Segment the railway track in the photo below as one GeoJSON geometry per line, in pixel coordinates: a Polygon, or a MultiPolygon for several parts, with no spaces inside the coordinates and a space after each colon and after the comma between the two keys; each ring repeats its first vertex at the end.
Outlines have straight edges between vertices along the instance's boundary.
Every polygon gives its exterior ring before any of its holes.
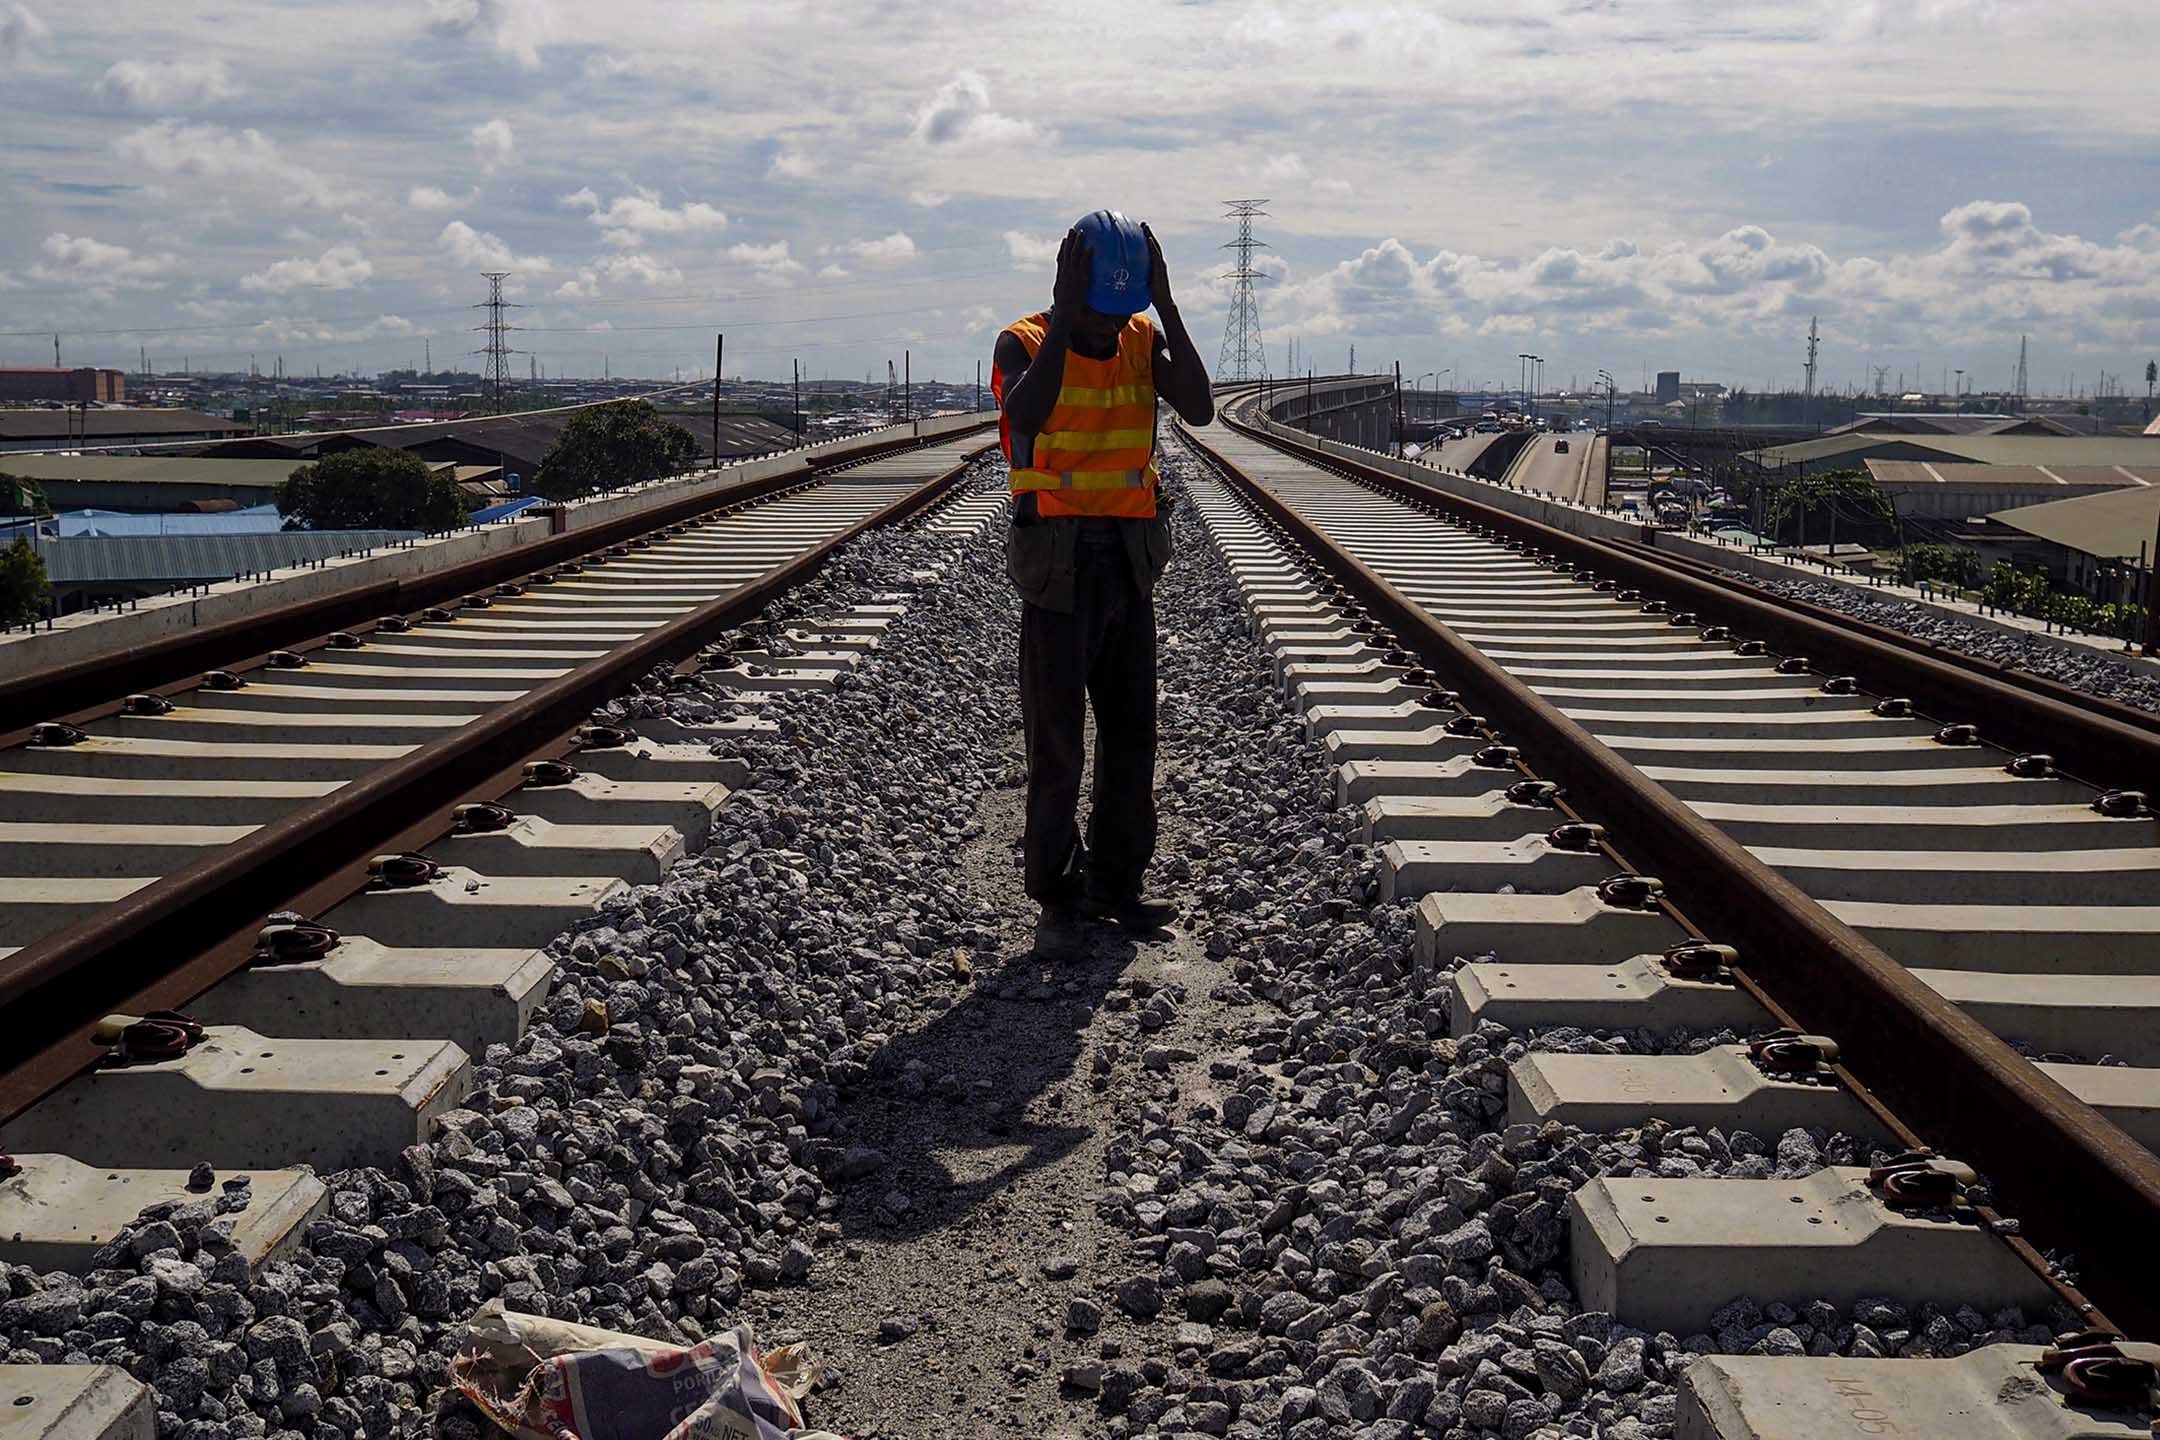
{"type": "MultiPolygon", "coordinates": [[[[973,1060],[889,1076],[895,1116],[962,1152],[1003,1143],[915,1097],[1057,1063],[1001,1050],[1001,1026],[1057,1052],[1045,999],[1126,977],[1087,1023],[1103,1114],[1053,1094],[1023,1130],[1111,1130],[1097,1220],[1131,1232],[1068,1258],[1096,1297],[1055,1400],[1139,1432],[1294,1436],[1572,1432],[1601,1414],[1622,1435],[2149,1434],[2152,1346],[2029,1343],[2034,1318],[2148,1335],[2153,1158],[2135,1134],[2149,1039],[2136,954],[2066,927],[2058,973],[2035,985],[2010,924],[1922,932],[1970,963],[1900,964],[1906,934],[1839,907],[1908,905],[1964,862],[1921,864],[1956,843],[2030,911],[2059,881],[2073,910],[2137,912],[2152,822],[2091,809],[2109,777],[2068,744],[2045,773],[1965,738],[1895,716],[1674,615],[1233,429],[1187,437],[1216,467],[1187,491],[1286,693],[1379,860],[1362,913],[1342,818],[1302,819],[1270,733],[1181,735],[1172,875],[1201,874],[1205,902],[1168,962],[1097,955],[1058,986],[1013,961],[946,1044],[973,1060]],[[1324,1013],[1222,997],[1288,983],[1291,957],[1380,922],[1393,947],[1341,1005],[1446,1006],[1451,1045],[1373,1024],[1367,1049],[1324,1013]],[[1808,1353],[1711,1354],[1687,1369],[1678,1404],[1641,1386],[1645,1336],[1660,1388],[1738,1296],[1819,1319],[1808,1353]],[[1889,1305],[1951,1309],[2000,1341],[1944,1360],[1840,1357],[1849,1325],[1889,1305]],[[1724,1161],[1777,1148],[1778,1169],[1588,1162],[1585,1136],[1670,1134],[1724,1161]],[[1247,797],[1266,824],[1203,828],[1215,789],[1247,797]],[[1841,1163],[1788,1175],[1780,1137],[1798,1133],[1841,1163]],[[1539,1251],[1510,1225],[1557,1209],[1567,1241],[1539,1251]],[[1819,873],[1883,887],[1891,899],[1842,899],[1819,873]]],[[[961,538],[1002,512],[1002,486],[943,499],[961,441],[778,494],[439,619],[252,664],[239,690],[166,684],[174,709],[93,707],[43,743],[0,752],[5,853],[122,888],[0,957],[0,999],[16,1022],[0,1259],[98,1275],[99,1305],[152,1280],[136,1373],[70,1363],[0,1367],[40,1435],[150,1434],[149,1392],[205,1427],[172,1326],[203,1276],[233,1280],[299,1245],[312,1269],[293,1309],[331,1350],[274,1359],[266,1385],[316,1373],[344,1418],[387,1403],[365,1364],[339,1388],[341,1314],[377,1345],[425,1303],[424,1350],[487,1294],[531,1310],[574,1283],[585,1306],[745,1324],[787,1293],[901,1347],[913,1320],[852,1311],[914,1286],[905,1263],[866,1284],[853,1255],[937,1239],[896,1216],[1001,1207],[1032,1178],[932,1194],[921,1167],[839,1193],[862,1148],[826,1125],[872,1098],[790,1079],[781,1027],[806,991],[767,990],[754,927],[707,933],[665,884],[597,913],[689,852],[743,773],[728,740],[786,768],[760,697],[846,675],[908,605],[908,582],[879,580],[852,612],[779,628],[777,648],[718,641],[850,535],[911,515],[961,538]],[[726,1034],[642,1031],[607,1010],[665,991],[747,996],[726,1034]],[[644,1143],[774,1153],[708,1169],[638,1170],[644,1143]],[[564,930],[579,931],[584,987],[547,995],[564,930]],[[464,1208],[430,1206],[420,1170],[452,1166],[464,1208]],[[141,743],[175,718],[214,736],[141,743]],[[819,1168],[837,1191],[762,1182],[819,1168]],[[183,1002],[191,1024],[126,1019],[183,1002]],[[132,1063],[82,1071],[120,1039],[132,1063]],[[684,707],[719,678],[726,704],[684,707]]],[[[874,1076],[888,1029],[867,1001],[923,984],[928,937],[876,922],[878,949],[845,934],[853,1008],[829,1055],[874,1076]]],[[[751,862],[825,866],[869,917],[895,851],[965,827],[907,816],[889,835],[771,833],[751,862]]],[[[1053,1333],[1027,1311],[1072,1316],[1023,1252],[932,1286],[993,1301],[1016,1393],[1053,1333]]],[[[58,1316],[0,1296],[8,1334],[50,1363],[102,1316],[58,1316]]],[[[228,1351],[284,1344],[254,1312],[210,1326],[228,1351]]],[[[944,896],[974,946],[997,928],[963,895],[944,896]]],[[[1185,660],[1165,711],[1193,728],[1185,660]]],[[[896,1347],[886,1377],[929,1372],[896,1347]]],[[[989,1414],[963,1384],[953,1413],[989,1414]]]]}
{"type": "MultiPolygon", "coordinates": [[[[801,476],[778,488],[433,605],[262,653],[243,642],[225,670],[128,694],[22,730],[0,754],[0,1006],[9,1017],[5,1177],[0,1179],[0,1259],[45,1271],[92,1268],[107,1240],[148,1206],[177,1207],[196,1224],[231,1215],[227,1247],[252,1265],[289,1250],[331,1200],[320,1177],[356,1166],[387,1166],[462,1101],[479,1057],[518,1038],[550,990],[550,940],[701,846],[714,813],[744,774],[728,743],[773,728],[758,712],[778,691],[832,685],[871,653],[927,574],[901,581],[850,612],[786,625],[765,648],[727,647],[729,635],[859,535],[904,521],[961,540],[995,518],[1004,495],[963,485],[971,460],[993,443],[979,429],[801,476]],[[704,723],[599,706],[661,682],[727,697],[704,723]]],[[[0,1381],[46,1434],[138,1433],[148,1414],[140,1387],[101,1367],[4,1365],[0,1381]]],[[[82,693],[29,678],[12,693],[82,693]]]]}
{"type": "MultiPolygon", "coordinates": [[[[2130,784],[2154,772],[2151,720],[2064,693],[1942,711],[2003,681],[1816,617],[1787,615],[1763,643],[1763,601],[1567,535],[1436,497],[1236,422],[1186,435],[1219,478],[1198,488],[1206,521],[1238,571],[1255,626],[1381,856],[1383,894],[1417,904],[1417,961],[1448,987],[1458,1036],[1491,1022],[1519,1036],[1559,1027],[1620,1037],[1600,1053],[1529,1051],[1509,1065],[1507,1121],[1610,1130],[1653,1123],[1773,1136],[1795,1128],[1852,1135],[1885,1163],[1793,1181],[1606,1177],[1571,1197],[1571,1276],[1577,1300],[1638,1328],[1688,1334],[1735,1295],[1850,1304],[1870,1296],[2026,1307],[2143,1338],[2155,1321],[2144,1239],[2160,1212],[2160,1047],[2160,825],[2130,784]],[[2054,723],[2054,755],[2000,748],[2054,723]],[[2086,1290],[2068,1284],[2048,1256],[2074,1253],[2086,1290]],[[1807,656],[1865,659],[1856,676],[1807,656]]],[[[2060,1356],[1998,1344],[1953,1363],[1714,1359],[1695,1367],[1682,1398],[1680,1435],[1810,1434],[1860,1421],[1863,1433],[1925,1433],[1957,1396],[2036,1381],[2060,1403],[2113,1417],[2084,1434],[2144,1434],[2155,1350],[2138,1345],[2108,1394],[2060,1382],[2060,1356]]]]}

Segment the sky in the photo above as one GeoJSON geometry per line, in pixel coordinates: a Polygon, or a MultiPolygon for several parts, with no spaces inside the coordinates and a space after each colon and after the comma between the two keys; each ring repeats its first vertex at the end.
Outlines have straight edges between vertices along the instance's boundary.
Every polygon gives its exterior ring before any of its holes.
{"type": "Polygon", "coordinates": [[[1087,5],[499,0],[230,0],[204,5],[0,0],[0,364],[50,364],[56,328],[66,364],[177,367],[360,371],[473,360],[483,270],[509,270],[520,347],[552,375],[710,373],[715,332],[726,332],[729,375],[865,377],[910,352],[915,375],[969,380],[1004,323],[1047,304],[1055,243],[1075,217],[1103,205],[1149,220],[1167,248],[1175,296],[1205,360],[1217,360],[1227,305],[1224,199],[1267,197],[1259,304],[1270,369],[1343,370],[1349,359],[1442,385],[1515,384],[1522,351],[1545,355],[1548,387],[1664,369],[1750,387],[1798,386],[1810,318],[1820,323],[1822,385],[1935,386],[1960,367],[1977,387],[2004,387],[2026,334],[2034,393],[2089,392],[2104,373],[2135,395],[2160,347],[2160,108],[2150,97],[2160,12],[2149,0],[1510,0],[1509,5],[1092,0],[1087,5]]]}

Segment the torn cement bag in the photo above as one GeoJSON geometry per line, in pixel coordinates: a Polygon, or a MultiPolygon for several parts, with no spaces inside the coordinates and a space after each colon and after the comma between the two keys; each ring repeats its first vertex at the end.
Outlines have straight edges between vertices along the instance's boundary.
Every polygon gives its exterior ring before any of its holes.
{"type": "Polygon", "coordinates": [[[451,1381],[498,1426],[526,1440],[840,1440],[824,1432],[804,1430],[797,1403],[815,1380],[815,1368],[804,1345],[787,1346],[760,1356],[747,1325],[687,1346],[511,1311],[492,1301],[469,1322],[465,1344],[451,1363],[451,1381]]]}

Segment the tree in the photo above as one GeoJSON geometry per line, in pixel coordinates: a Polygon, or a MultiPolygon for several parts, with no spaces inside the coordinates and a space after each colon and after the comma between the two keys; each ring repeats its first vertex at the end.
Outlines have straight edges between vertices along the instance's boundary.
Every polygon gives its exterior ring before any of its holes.
{"type": "Polygon", "coordinates": [[[0,472],[0,514],[13,515],[48,515],[50,510],[40,486],[33,480],[0,472]]]}
{"type": "Polygon", "coordinates": [[[274,502],[285,518],[285,528],[322,530],[368,528],[440,532],[463,523],[472,506],[448,472],[438,472],[420,457],[408,451],[381,447],[337,451],[295,471],[277,489],[274,502]]]}
{"type": "Polygon", "coordinates": [[[1961,546],[1923,543],[1909,546],[1902,552],[1901,575],[1907,582],[1916,584],[1922,581],[1945,582],[1958,587],[1971,587],[1979,578],[1980,557],[1977,551],[1961,546]]]}
{"type": "Polygon", "coordinates": [[[1822,471],[1791,476],[1773,487],[1768,518],[1773,527],[1795,512],[1805,515],[1824,508],[1836,508],[1842,513],[1857,513],[1862,520],[1893,521],[1896,513],[1891,499],[1863,469],[1822,471]]]}
{"type": "Polygon", "coordinates": [[[680,425],[664,419],[648,401],[628,401],[591,407],[573,417],[547,452],[530,486],[534,492],[550,500],[569,500],[592,492],[665,477],[695,466],[700,452],[694,436],[680,425]]]}
{"type": "Polygon", "coordinates": [[[50,593],[47,571],[43,561],[26,539],[18,538],[4,549],[0,549],[0,623],[11,625],[35,620],[44,616],[50,593]]]}

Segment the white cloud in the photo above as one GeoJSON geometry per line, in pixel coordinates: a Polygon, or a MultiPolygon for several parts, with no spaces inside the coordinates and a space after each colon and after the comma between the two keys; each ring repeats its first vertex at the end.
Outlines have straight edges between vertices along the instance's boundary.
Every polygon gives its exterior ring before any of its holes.
{"type": "Polygon", "coordinates": [[[1274,156],[1262,167],[1261,174],[1264,179],[1276,181],[1304,180],[1308,173],[1302,159],[1295,153],[1286,152],[1274,156]]]}
{"type": "Polygon", "coordinates": [[[423,211],[442,211],[456,208],[462,204],[469,203],[477,197],[477,191],[469,192],[465,197],[454,197],[438,186],[416,185],[409,192],[407,202],[411,208],[423,211]]]}
{"type": "Polygon", "coordinates": [[[1037,237],[1018,230],[1008,230],[1003,233],[1003,240],[1017,268],[1046,268],[1054,264],[1063,240],[1063,236],[1037,237]]]}
{"type": "Polygon", "coordinates": [[[0,63],[19,61],[48,34],[47,28],[37,15],[22,4],[10,4],[0,8],[0,63]]]}
{"type": "MultiPolygon", "coordinates": [[[[330,208],[343,204],[346,197],[316,168],[288,159],[273,140],[252,128],[235,131],[220,126],[165,119],[123,135],[114,145],[117,154],[156,173],[230,182],[263,191],[267,198],[330,208]]],[[[206,197],[196,196],[198,209],[206,197]]]]}
{"type": "Polygon", "coordinates": [[[96,87],[99,98],[145,110],[175,110],[230,98],[238,93],[224,59],[162,61],[124,60],[110,66],[96,87]]]}
{"type": "Polygon", "coordinates": [[[838,263],[828,263],[816,272],[818,278],[825,280],[835,280],[844,279],[850,276],[851,272],[838,263]]]}
{"type": "Polygon", "coordinates": [[[348,345],[383,339],[398,339],[435,333],[400,315],[385,314],[355,326],[305,317],[279,317],[263,321],[249,332],[256,341],[292,345],[348,345]]]}
{"type": "Polygon", "coordinates": [[[244,276],[240,282],[243,289],[279,293],[308,288],[346,290],[366,282],[373,275],[373,266],[358,248],[350,245],[332,246],[316,259],[298,257],[277,261],[262,271],[244,276]]]}
{"type": "Polygon", "coordinates": [[[919,251],[912,238],[902,231],[896,231],[883,237],[872,239],[860,239],[840,247],[841,251],[856,258],[872,268],[893,268],[908,263],[918,257],[919,251]]]}
{"type": "Polygon", "coordinates": [[[1353,193],[1353,187],[1350,182],[1338,176],[1328,176],[1313,181],[1312,188],[1315,192],[1340,197],[1346,197],[1353,193]]]}
{"type": "Polygon", "coordinates": [[[991,107],[988,80],[979,72],[965,68],[943,85],[917,113],[913,134],[916,140],[930,146],[991,146],[1038,139],[1039,132],[1034,123],[1000,114],[991,107]]]}
{"type": "Polygon", "coordinates": [[[774,155],[767,169],[768,178],[796,180],[808,180],[816,177],[819,169],[813,160],[800,152],[783,150],[774,155]]]}
{"type": "Polygon", "coordinates": [[[924,208],[939,208],[949,201],[950,195],[944,192],[917,188],[910,191],[907,197],[909,204],[924,208]]]}
{"type": "Polygon", "coordinates": [[[100,241],[92,237],[56,232],[47,236],[40,247],[48,261],[35,264],[28,274],[40,283],[78,285],[95,290],[152,287],[162,283],[179,264],[172,253],[139,254],[126,246],[100,241]]]}
{"type": "Polygon", "coordinates": [[[760,273],[761,278],[771,279],[801,272],[805,268],[791,256],[789,242],[782,240],[764,245],[737,243],[729,246],[726,252],[729,259],[749,266],[760,273]]]}
{"type": "Polygon", "coordinates": [[[635,248],[649,235],[672,235],[724,231],[729,223],[726,214],[704,202],[688,202],[670,209],[657,192],[641,187],[604,205],[589,186],[560,198],[563,205],[589,210],[588,219],[601,229],[604,242],[622,248],[635,248]]]}
{"type": "Polygon", "coordinates": [[[493,233],[476,230],[461,219],[445,225],[438,238],[438,245],[460,266],[481,271],[505,271],[515,273],[540,273],[552,268],[545,257],[515,255],[509,246],[493,233]]]}
{"type": "Polygon", "coordinates": [[[483,36],[527,69],[540,65],[539,48],[553,40],[557,28],[549,0],[429,0],[429,31],[435,35],[456,38],[483,36]]]}
{"type": "Polygon", "coordinates": [[[505,118],[495,117],[472,127],[470,134],[471,141],[483,164],[489,168],[506,163],[513,158],[515,150],[515,137],[513,128],[505,118]]]}
{"type": "Polygon", "coordinates": [[[580,267],[575,277],[563,283],[554,293],[555,298],[566,300],[593,299],[602,292],[603,282],[636,285],[649,289],[683,284],[683,276],[681,270],[641,254],[607,256],[592,266],[580,267]]]}

